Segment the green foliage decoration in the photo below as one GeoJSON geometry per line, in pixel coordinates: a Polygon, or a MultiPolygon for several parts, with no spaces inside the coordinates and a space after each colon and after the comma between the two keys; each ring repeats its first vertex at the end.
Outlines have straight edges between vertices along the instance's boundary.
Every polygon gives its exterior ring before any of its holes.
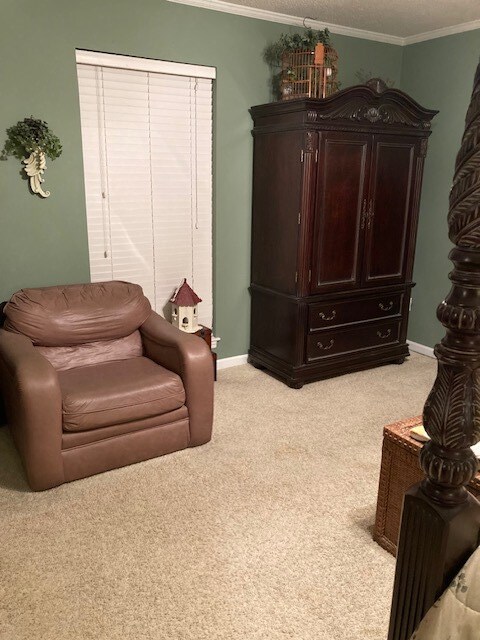
{"type": "Polygon", "coordinates": [[[283,34],[283,32],[277,41],[266,46],[264,53],[264,61],[272,67],[277,67],[281,66],[282,57],[285,52],[292,51],[299,49],[314,49],[316,45],[320,43],[326,45],[330,45],[330,33],[328,29],[320,30],[313,30],[310,28],[306,28],[303,33],[283,34]]]}
{"type": "Polygon", "coordinates": [[[53,160],[61,155],[62,151],[62,146],[58,137],[51,132],[46,122],[31,116],[27,118],[6,130],[7,138],[2,153],[2,159],[6,160],[9,154],[21,160],[32,153],[37,154],[42,151],[47,157],[53,160]]]}
{"type": "MultiPolygon", "coordinates": [[[[272,74],[271,81],[273,95],[278,98],[280,95],[280,86],[282,74],[282,56],[287,52],[301,49],[314,50],[316,45],[320,43],[326,45],[330,45],[330,33],[328,29],[320,30],[314,30],[310,28],[305,28],[303,33],[286,34],[282,33],[277,41],[268,45],[264,50],[263,55],[264,61],[270,66],[272,74]]],[[[292,80],[296,79],[294,71],[287,68],[286,73],[292,80]]]]}

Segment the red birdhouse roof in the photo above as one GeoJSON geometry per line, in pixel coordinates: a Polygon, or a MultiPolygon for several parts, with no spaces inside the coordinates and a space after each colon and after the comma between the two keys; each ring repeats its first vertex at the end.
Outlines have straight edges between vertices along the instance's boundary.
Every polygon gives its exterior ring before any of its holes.
{"type": "Polygon", "coordinates": [[[170,300],[170,302],[179,306],[195,306],[202,301],[197,295],[191,288],[188,284],[185,278],[182,284],[179,286],[170,300]]]}

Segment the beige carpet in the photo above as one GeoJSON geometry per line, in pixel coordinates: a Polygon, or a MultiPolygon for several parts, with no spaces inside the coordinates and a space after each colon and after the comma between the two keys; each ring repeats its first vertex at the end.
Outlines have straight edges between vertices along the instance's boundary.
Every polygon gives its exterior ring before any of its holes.
{"type": "Polygon", "coordinates": [[[384,424],[420,413],[435,374],[435,361],[415,354],[408,362],[306,385],[302,390],[293,390],[247,365],[221,371],[216,388],[216,419],[214,439],[210,444],[36,494],[28,492],[13,446],[5,429],[0,429],[0,640],[258,640],[334,640],[385,639],[394,566],[393,558],[371,540],[384,424]]]}

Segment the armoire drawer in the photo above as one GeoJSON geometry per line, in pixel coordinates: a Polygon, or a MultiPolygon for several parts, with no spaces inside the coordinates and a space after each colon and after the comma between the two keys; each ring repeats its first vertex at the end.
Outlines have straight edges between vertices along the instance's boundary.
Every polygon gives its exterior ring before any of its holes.
{"type": "Polygon", "coordinates": [[[325,303],[312,304],[309,308],[309,330],[313,330],[326,329],[335,326],[346,324],[390,317],[400,315],[403,293],[396,293],[394,294],[387,294],[373,298],[365,298],[348,301],[344,300],[325,303]]]}
{"type": "Polygon", "coordinates": [[[307,339],[307,361],[310,361],[350,352],[354,352],[365,349],[386,345],[390,345],[399,343],[399,336],[401,320],[378,323],[342,330],[327,331],[315,334],[310,334],[307,339]]]}

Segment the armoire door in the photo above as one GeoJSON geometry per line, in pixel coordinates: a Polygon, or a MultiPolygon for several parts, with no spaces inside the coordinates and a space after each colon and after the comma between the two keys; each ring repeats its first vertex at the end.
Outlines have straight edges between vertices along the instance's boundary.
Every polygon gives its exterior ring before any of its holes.
{"type": "Polygon", "coordinates": [[[407,252],[412,209],[414,198],[415,168],[419,142],[417,138],[392,135],[375,135],[373,142],[369,195],[367,207],[365,249],[363,275],[363,285],[385,285],[399,283],[405,279],[407,252]]]}
{"type": "Polygon", "coordinates": [[[288,294],[295,294],[297,286],[297,262],[299,229],[298,216],[302,195],[302,177],[304,164],[300,162],[304,141],[303,132],[290,130],[286,131],[256,135],[254,139],[253,198],[251,283],[288,294]]]}
{"type": "Polygon", "coordinates": [[[367,202],[368,168],[372,135],[358,133],[328,131],[321,134],[319,158],[317,168],[317,182],[314,215],[314,224],[310,288],[311,293],[352,289],[360,284],[363,248],[364,224],[367,202]]]}

